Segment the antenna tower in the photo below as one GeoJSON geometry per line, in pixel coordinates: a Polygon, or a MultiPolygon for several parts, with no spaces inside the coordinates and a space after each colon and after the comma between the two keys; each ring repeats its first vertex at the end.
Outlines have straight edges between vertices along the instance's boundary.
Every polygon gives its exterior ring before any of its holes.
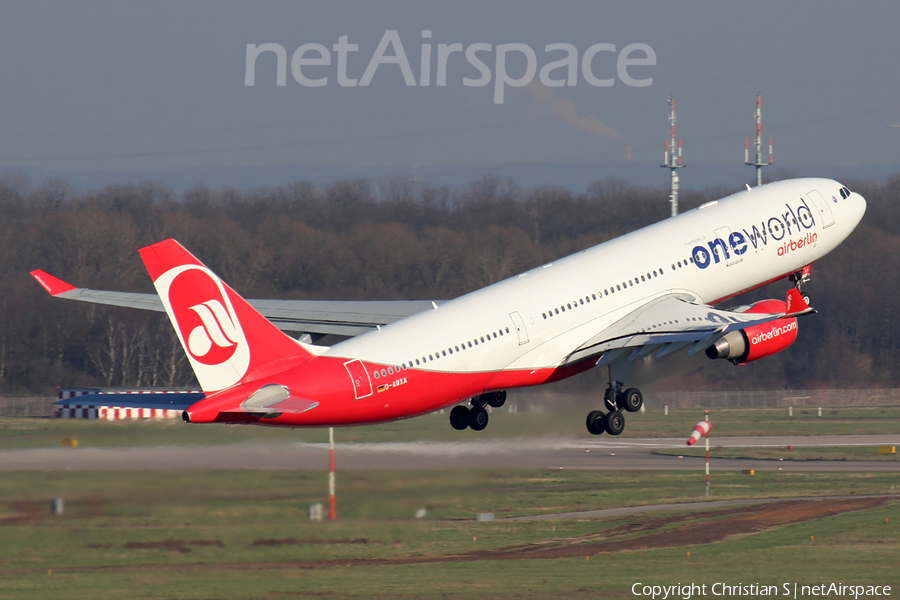
{"type": "Polygon", "coordinates": [[[756,108],[755,112],[756,126],[755,157],[755,162],[750,162],[749,157],[749,138],[745,138],[745,164],[756,167],[757,185],[762,185],[762,167],[771,165],[773,161],[772,138],[768,137],[768,162],[763,162],[762,152],[761,131],[761,95],[758,93],[756,101],[756,108]]]}
{"type": "Polygon", "coordinates": [[[422,183],[422,179],[418,176],[418,167],[417,163],[412,165],[413,170],[413,174],[411,178],[410,176],[409,182],[415,185],[422,183]]]}
{"type": "Polygon", "coordinates": [[[685,166],[682,162],[682,146],[680,138],[676,141],[676,130],[675,126],[676,120],[674,96],[670,98],[667,102],[670,106],[670,114],[669,118],[670,126],[670,138],[665,141],[665,146],[664,163],[660,166],[670,169],[671,179],[671,190],[670,194],[671,216],[673,217],[678,214],[678,201],[679,179],[676,170],[685,166]]]}

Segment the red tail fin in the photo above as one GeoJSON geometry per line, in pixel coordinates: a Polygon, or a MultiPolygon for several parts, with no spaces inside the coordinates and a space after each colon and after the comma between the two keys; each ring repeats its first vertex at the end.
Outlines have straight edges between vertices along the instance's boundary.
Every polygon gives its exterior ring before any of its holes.
{"type": "Polygon", "coordinates": [[[252,377],[255,371],[273,362],[288,359],[308,358],[312,356],[294,340],[279,330],[176,241],[169,239],[141,249],[139,252],[203,391],[213,392],[225,389],[252,377]]]}

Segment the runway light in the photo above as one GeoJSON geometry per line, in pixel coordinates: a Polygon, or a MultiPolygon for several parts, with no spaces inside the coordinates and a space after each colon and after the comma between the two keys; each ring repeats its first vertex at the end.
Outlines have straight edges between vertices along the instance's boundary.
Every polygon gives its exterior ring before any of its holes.
{"type": "Polygon", "coordinates": [[[690,557],[690,551],[687,551],[686,556],[689,557],[690,557]]]}
{"type": "Polygon", "coordinates": [[[814,541],[815,540],[814,535],[811,535],[810,537],[811,541],[814,541]]]}

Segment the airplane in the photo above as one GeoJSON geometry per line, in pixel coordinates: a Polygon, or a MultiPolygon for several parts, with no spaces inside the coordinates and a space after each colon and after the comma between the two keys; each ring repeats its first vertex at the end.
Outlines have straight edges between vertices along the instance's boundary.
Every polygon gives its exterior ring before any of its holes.
{"type": "MultiPolygon", "coordinates": [[[[810,265],[832,251],[852,233],[866,212],[866,199],[834,180],[802,177],[747,189],[448,301],[346,302],[271,300],[245,300],[176,241],[168,239],[138,250],[159,296],[76,288],[38,269],[31,274],[54,297],[167,312],[204,394],[178,407],[184,421],[192,423],[241,423],[289,427],[340,426],[378,423],[417,416],[454,405],[448,416],[453,429],[482,431],[489,421],[486,406],[502,407],[508,389],[545,384],[598,368],[607,370],[609,382],[600,407],[587,414],[586,426],[591,435],[623,433],[626,413],[641,410],[643,393],[625,384],[636,361],[652,355],[657,358],[683,353],[745,364],[774,354],[790,346],[797,337],[797,318],[815,312],[801,288],[809,281],[810,265]],[[772,299],[726,309],[712,306],[786,277],[791,283],[784,300],[772,299]]],[[[146,406],[125,401],[116,406],[146,406]]]]}

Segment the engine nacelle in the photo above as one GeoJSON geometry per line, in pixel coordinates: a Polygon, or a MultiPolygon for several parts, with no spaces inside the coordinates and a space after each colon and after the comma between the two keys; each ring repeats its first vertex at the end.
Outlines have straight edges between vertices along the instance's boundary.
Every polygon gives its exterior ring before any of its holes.
{"type": "MultiPolygon", "coordinates": [[[[787,348],[797,339],[797,318],[783,318],[746,328],[742,330],[729,332],[706,350],[707,356],[712,359],[725,359],[737,364],[745,364],[769,356],[787,348]]],[[[771,299],[758,302],[751,306],[745,313],[774,313],[785,312],[786,305],[784,301],[771,299]]]]}

